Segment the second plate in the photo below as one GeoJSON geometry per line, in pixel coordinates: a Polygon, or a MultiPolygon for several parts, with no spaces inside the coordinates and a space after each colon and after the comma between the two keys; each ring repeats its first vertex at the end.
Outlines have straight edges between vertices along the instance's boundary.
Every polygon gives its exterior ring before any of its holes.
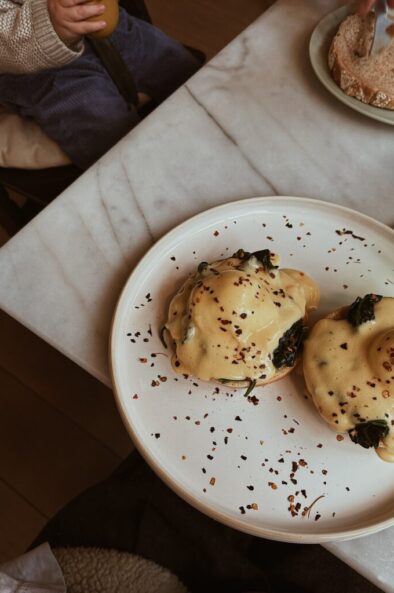
{"type": "Polygon", "coordinates": [[[394,111],[387,110],[375,107],[371,105],[363,103],[345,94],[337,85],[332,78],[328,65],[328,54],[330,45],[339,25],[347,15],[352,12],[352,7],[344,6],[326,15],[317,25],[313,32],[310,40],[309,49],[310,61],[317,77],[330,93],[343,103],[349,107],[368,117],[390,125],[394,125],[394,111]]]}

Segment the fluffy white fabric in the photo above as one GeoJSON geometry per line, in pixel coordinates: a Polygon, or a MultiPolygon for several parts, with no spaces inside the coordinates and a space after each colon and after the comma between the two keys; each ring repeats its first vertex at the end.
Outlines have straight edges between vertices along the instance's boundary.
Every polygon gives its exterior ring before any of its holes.
{"type": "Polygon", "coordinates": [[[67,588],[67,593],[187,593],[187,590],[177,577],[167,570],[153,562],[136,555],[112,550],[103,550],[95,548],[62,548],[52,549],[63,572],[67,588]]]}

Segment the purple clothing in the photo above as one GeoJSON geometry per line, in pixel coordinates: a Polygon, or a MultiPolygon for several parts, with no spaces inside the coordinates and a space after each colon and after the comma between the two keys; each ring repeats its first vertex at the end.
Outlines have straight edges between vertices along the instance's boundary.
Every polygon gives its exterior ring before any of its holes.
{"type": "MultiPolygon", "coordinates": [[[[84,54],[72,63],[57,69],[52,69],[30,74],[17,75],[7,74],[0,75],[0,103],[23,117],[35,120],[50,138],[54,140],[77,166],[85,170],[139,122],[139,114],[133,106],[126,103],[91,46],[86,42],[84,54]]],[[[138,91],[145,93],[158,103],[166,98],[189,78],[199,67],[197,60],[180,44],[167,36],[154,26],[131,16],[121,8],[118,27],[111,37],[112,43],[121,54],[133,77],[138,91]]]]}

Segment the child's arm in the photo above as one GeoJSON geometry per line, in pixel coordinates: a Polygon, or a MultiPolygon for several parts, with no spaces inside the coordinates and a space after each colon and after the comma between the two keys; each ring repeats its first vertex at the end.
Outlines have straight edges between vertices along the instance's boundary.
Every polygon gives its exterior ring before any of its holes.
{"type": "Polygon", "coordinates": [[[105,8],[98,4],[87,4],[85,0],[0,0],[0,73],[10,73],[21,74],[49,68],[59,67],[68,63],[80,56],[83,50],[83,35],[103,29],[105,25],[105,21],[86,21],[88,17],[102,14],[105,8]]]}

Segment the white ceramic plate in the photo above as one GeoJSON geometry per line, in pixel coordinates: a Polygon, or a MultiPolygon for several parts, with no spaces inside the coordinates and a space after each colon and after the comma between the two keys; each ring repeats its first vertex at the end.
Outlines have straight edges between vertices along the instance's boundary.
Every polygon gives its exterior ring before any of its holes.
{"type": "Polygon", "coordinates": [[[328,53],[331,42],[337,30],[339,25],[347,15],[354,11],[354,7],[344,6],[326,15],[319,23],[313,32],[310,40],[309,49],[309,53],[312,66],[318,78],[325,87],[330,92],[343,103],[366,116],[387,124],[394,125],[394,111],[387,110],[375,107],[364,103],[346,95],[337,85],[332,78],[328,66],[328,53]]]}
{"type": "Polygon", "coordinates": [[[230,526],[258,536],[291,542],[317,543],[351,538],[371,533],[394,524],[394,465],[381,461],[373,450],[366,450],[352,443],[347,436],[340,442],[305,397],[302,379],[297,373],[267,387],[255,389],[258,405],[248,402],[239,391],[176,375],[171,369],[169,353],[160,342],[158,330],[166,315],[166,308],[173,293],[200,262],[228,256],[241,247],[250,252],[268,247],[282,256],[282,266],[303,269],[320,284],[322,295],[320,315],[371,291],[394,297],[393,247],[394,233],[387,227],[352,210],[312,199],[276,197],[242,200],[209,210],[178,226],[152,247],[132,273],[120,297],[113,322],[110,350],[114,389],[123,420],[135,444],[156,473],[178,494],[201,511],[230,526]],[[300,503],[300,513],[293,517],[289,511],[288,496],[295,496],[294,504],[300,503]],[[317,500],[308,516],[303,516],[301,511],[317,500]]]}

